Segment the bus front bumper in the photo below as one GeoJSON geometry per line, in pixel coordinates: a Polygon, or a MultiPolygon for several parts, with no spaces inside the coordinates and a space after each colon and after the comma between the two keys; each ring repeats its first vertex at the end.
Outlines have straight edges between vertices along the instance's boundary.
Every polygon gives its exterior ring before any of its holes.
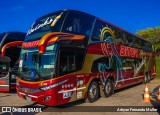
{"type": "Polygon", "coordinates": [[[57,104],[57,100],[54,99],[58,98],[50,92],[52,91],[46,91],[44,92],[31,94],[23,92],[23,91],[18,88],[16,88],[17,90],[17,94],[19,97],[28,101],[31,101],[39,104],[51,106],[56,106],[57,104]]]}

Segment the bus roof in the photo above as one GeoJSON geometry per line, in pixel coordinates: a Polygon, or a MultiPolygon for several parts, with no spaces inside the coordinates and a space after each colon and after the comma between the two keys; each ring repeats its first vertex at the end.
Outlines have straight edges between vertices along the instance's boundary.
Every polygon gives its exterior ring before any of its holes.
{"type": "Polygon", "coordinates": [[[0,33],[1,34],[27,34],[24,32],[12,31],[8,31],[10,32],[4,32],[0,33]]]}
{"type": "MultiPolygon", "coordinates": [[[[21,36],[19,37],[20,38],[20,40],[24,40],[24,38],[26,34],[25,32],[17,32],[17,31],[11,31],[11,32],[2,32],[2,33],[0,33],[0,35],[11,35],[12,36],[10,39],[13,39],[16,40],[16,36],[21,36]],[[22,37],[21,37],[22,36],[22,37]]],[[[0,39],[1,39],[1,38],[0,39]]]]}

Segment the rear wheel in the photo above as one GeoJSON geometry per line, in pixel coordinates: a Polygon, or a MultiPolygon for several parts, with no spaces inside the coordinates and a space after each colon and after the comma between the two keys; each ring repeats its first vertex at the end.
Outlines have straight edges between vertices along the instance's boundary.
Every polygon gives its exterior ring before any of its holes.
{"type": "Polygon", "coordinates": [[[148,76],[148,82],[147,80],[148,84],[151,80],[151,73],[149,73],[148,76]]]}
{"type": "Polygon", "coordinates": [[[96,101],[98,99],[99,95],[99,87],[97,82],[95,81],[91,82],[91,83],[88,90],[88,96],[86,101],[88,102],[92,102],[91,103],[96,101]]]}
{"type": "Polygon", "coordinates": [[[108,79],[105,84],[104,91],[105,97],[109,97],[110,96],[114,93],[114,89],[113,82],[111,79],[108,79]]]}
{"type": "Polygon", "coordinates": [[[144,83],[145,85],[148,81],[148,74],[146,73],[144,77],[144,83]]]}

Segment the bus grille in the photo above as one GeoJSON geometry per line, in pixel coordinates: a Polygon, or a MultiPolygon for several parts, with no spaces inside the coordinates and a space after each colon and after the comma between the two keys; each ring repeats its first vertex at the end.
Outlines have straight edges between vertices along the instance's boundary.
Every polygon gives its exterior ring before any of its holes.
{"type": "Polygon", "coordinates": [[[20,86],[18,86],[23,92],[28,93],[32,93],[30,94],[42,92],[42,90],[38,88],[28,88],[20,86]]]}

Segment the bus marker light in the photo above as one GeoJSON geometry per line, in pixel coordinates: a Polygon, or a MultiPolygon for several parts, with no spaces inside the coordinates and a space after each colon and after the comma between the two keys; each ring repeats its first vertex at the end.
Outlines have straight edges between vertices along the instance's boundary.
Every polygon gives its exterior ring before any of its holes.
{"type": "Polygon", "coordinates": [[[41,85],[39,86],[47,86],[48,84],[43,82],[39,84],[41,85]]]}

